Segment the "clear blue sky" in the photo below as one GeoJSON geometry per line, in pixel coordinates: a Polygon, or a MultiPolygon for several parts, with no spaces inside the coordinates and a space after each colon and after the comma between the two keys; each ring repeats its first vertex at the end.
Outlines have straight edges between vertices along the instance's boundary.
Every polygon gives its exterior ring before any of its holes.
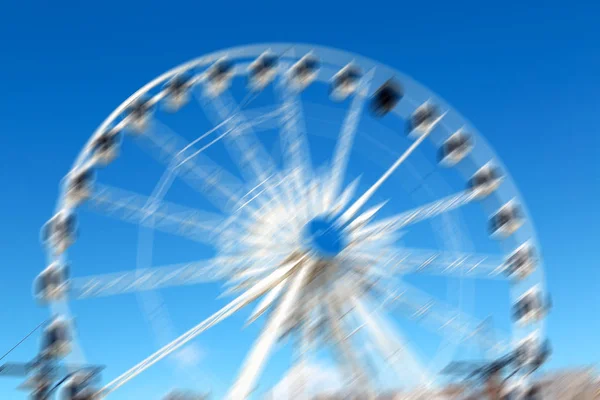
{"type": "MultiPolygon", "coordinates": [[[[246,2],[245,6],[227,2],[86,2],[25,1],[4,3],[0,9],[0,72],[2,92],[0,99],[0,222],[0,302],[0,349],[9,348],[48,314],[34,303],[30,294],[31,281],[45,264],[45,256],[38,242],[39,227],[52,214],[59,182],[88,136],[113,108],[151,78],[181,62],[217,49],[259,42],[301,42],[336,47],[360,54],[397,68],[437,92],[478,127],[511,172],[532,214],[544,253],[548,286],[555,304],[547,326],[555,351],[550,367],[597,363],[600,359],[598,312],[600,304],[598,212],[598,127],[600,79],[599,29],[597,23],[600,7],[587,2],[501,3],[487,6],[480,2],[388,2],[345,2],[335,5],[324,2],[246,2]]],[[[120,342],[119,353],[132,355],[100,357],[110,351],[108,347],[93,349],[94,361],[111,364],[111,377],[152,350],[151,339],[133,340],[133,336],[120,342]]],[[[108,309],[120,303],[116,298],[105,303],[95,302],[88,311],[104,314],[95,325],[86,325],[91,338],[114,330],[106,327],[108,309]]],[[[113,327],[126,334],[146,329],[134,298],[120,304],[122,314],[131,313],[130,325],[113,327]]],[[[142,380],[145,393],[160,395],[168,366],[156,367],[142,380]]],[[[0,399],[22,399],[13,389],[19,382],[5,379],[0,381],[0,399]]],[[[235,369],[220,367],[214,357],[205,366],[227,383],[235,369]]],[[[233,363],[243,355],[241,347],[224,351],[223,362],[233,363]]],[[[38,344],[34,342],[15,352],[12,359],[28,357],[38,344]]],[[[121,396],[131,396],[141,387],[132,382],[121,396]]],[[[190,309],[207,316],[211,308],[194,304],[190,309]]],[[[191,326],[196,316],[178,328],[191,326]]],[[[205,340],[218,343],[217,336],[205,340]]],[[[130,233],[135,245],[135,230],[130,233]]]]}

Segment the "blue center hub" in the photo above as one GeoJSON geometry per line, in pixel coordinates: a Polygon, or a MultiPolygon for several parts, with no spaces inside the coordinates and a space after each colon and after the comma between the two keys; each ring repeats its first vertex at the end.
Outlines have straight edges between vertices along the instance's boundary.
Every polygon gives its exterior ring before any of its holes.
{"type": "Polygon", "coordinates": [[[316,217],[305,226],[305,235],[309,249],[317,253],[318,256],[325,258],[331,258],[336,256],[342,251],[346,244],[346,238],[344,233],[340,227],[336,227],[333,219],[331,220],[325,217],[316,217]]]}

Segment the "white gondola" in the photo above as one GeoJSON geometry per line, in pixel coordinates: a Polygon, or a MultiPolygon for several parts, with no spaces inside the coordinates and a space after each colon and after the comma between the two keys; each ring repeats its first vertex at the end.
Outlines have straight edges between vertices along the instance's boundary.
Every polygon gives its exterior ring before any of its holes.
{"type": "Polygon", "coordinates": [[[520,280],[524,279],[534,271],[537,263],[535,250],[531,243],[527,242],[519,247],[507,257],[505,264],[506,266],[505,272],[507,276],[520,280]]]}
{"type": "Polygon", "coordinates": [[[523,225],[523,217],[520,209],[514,199],[513,199],[501,207],[495,214],[491,216],[489,224],[490,233],[492,237],[501,238],[505,238],[511,235],[523,225]]]}
{"type": "Polygon", "coordinates": [[[119,155],[120,133],[114,130],[107,130],[93,140],[91,147],[94,160],[101,165],[108,165],[119,155]]]}
{"type": "Polygon", "coordinates": [[[531,334],[519,342],[516,348],[515,366],[524,373],[528,374],[533,372],[540,368],[549,358],[551,351],[550,347],[547,341],[543,342],[540,339],[539,333],[536,331],[531,334]]]}
{"type": "Polygon", "coordinates": [[[148,121],[150,120],[153,108],[148,98],[140,97],[133,102],[129,107],[126,112],[126,117],[128,120],[127,127],[131,133],[140,134],[146,130],[148,125],[148,121]]]}
{"type": "Polygon", "coordinates": [[[62,392],[64,400],[72,400],[76,399],[78,395],[86,386],[86,378],[79,373],[76,373],[68,379],[64,384],[62,388],[62,392]]]}
{"type": "Polygon", "coordinates": [[[50,382],[48,374],[46,374],[38,369],[28,376],[25,381],[18,386],[17,389],[25,391],[29,391],[33,393],[38,392],[47,392],[50,387],[51,382],[50,382]]]}
{"type": "Polygon", "coordinates": [[[18,389],[27,391],[31,393],[31,400],[49,400],[50,391],[52,386],[52,381],[48,376],[38,372],[31,376],[22,384],[18,388],[18,389]]]}
{"type": "Polygon", "coordinates": [[[534,359],[540,345],[540,339],[539,334],[537,331],[528,335],[528,336],[516,343],[515,358],[515,364],[516,368],[523,368],[530,364],[534,359]]]}
{"type": "Polygon", "coordinates": [[[207,94],[211,97],[216,97],[218,96],[229,87],[234,73],[234,68],[232,63],[225,58],[222,58],[215,63],[205,72],[205,89],[207,94]]]}
{"type": "Polygon", "coordinates": [[[71,334],[69,325],[67,321],[61,318],[55,318],[45,329],[43,334],[42,353],[45,357],[54,358],[62,358],[69,354],[71,350],[71,334]]]}
{"type": "Polygon", "coordinates": [[[54,253],[58,255],[61,254],[74,243],[76,234],[76,223],[74,215],[64,211],[60,211],[46,223],[42,229],[42,241],[54,250],[54,253]]]}
{"type": "Polygon", "coordinates": [[[358,88],[362,74],[360,69],[356,66],[352,64],[348,64],[342,69],[331,79],[330,86],[330,90],[331,98],[335,101],[342,101],[351,95],[355,93],[358,88]]]}
{"type": "Polygon", "coordinates": [[[500,171],[492,162],[488,162],[476,172],[469,181],[468,185],[470,189],[477,193],[477,197],[481,198],[489,195],[499,187],[504,178],[500,171]]]}
{"type": "Polygon", "coordinates": [[[263,89],[272,82],[276,75],[277,69],[278,59],[276,55],[269,51],[266,51],[248,66],[248,74],[249,80],[248,85],[251,91],[259,91],[263,89]]]}
{"type": "Polygon", "coordinates": [[[413,112],[407,123],[407,132],[410,137],[417,137],[431,130],[434,126],[439,116],[439,112],[437,107],[429,101],[426,101],[413,112]]]}
{"type": "Polygon", "coordinates": [[[93,183],[94,175],[92,168],[85,168],[83,169],[74,171],[67,176],[66,181],[66,192],[65,196],[69,207],[75,207],[79,205],[90,197],[93,183]]]}
{"type": "Polygon", "coordinates": [[[450,136],[444,143],[440,149],[439,158],[440,165],[447,167],[451,167],[455,165],[465,158],[470,153],[473,148],[473,141],[470,135],[462,129],[460,129],[450,136]]]}
{"type": "Polygon", "coordinates": [[[35,296],[40,302],[47,303],[47,302],[60,300],[64,298],[68,289],[68,267],[57,262],[53,262],[39,274],[34,283],[35,296]]]}
{"type": "Polygon", "coordinates": [[[303,57],[288,70],[288,82],[295,90],[303,90],[315,80],[319,71],[320,63],[318,59],[311,52],[303,57]]]}
{"type": "Polygon", "coordinates": [[[68,400],[97,400],[101,399],[101,396],[93,388],[87,387],[83,389],[75,396],[68,400]]]}
{"type": "Polygon", "coordinates": [[[516,323],[521,326],[524,326],[530,323],[539,321],[545,316],[549,306],[542,297],[542,294],[537,285],[526,292],[518,298],[513,306],[513,317],[516,323]]]}
{"type": "Polygon", "coordinates": [[[403,88],[394,79],[390,79],[380,86],[372,96],[370,103],[371,110],[375,116],[382,117],[394,109],[395,107],[402,98],[404,94],[403,88]]]}
{"type": "Polygon", "coordinates": [[[188,103],[190,97],[189,92],[190,89],[193,85],[194,79],[186,74],[178,74],[167,82],[164,87],[165,95],[165,109],[170,112],[176,112],[183,106],[188,103]]]}
{"type": "Polygon", "coordinates": [[[94,376],[81,372],[77,372],[66,381],[63,387],[63,400],[92,400],[99,399],[98,392],[90,386],[90,379],[94,376]]]}

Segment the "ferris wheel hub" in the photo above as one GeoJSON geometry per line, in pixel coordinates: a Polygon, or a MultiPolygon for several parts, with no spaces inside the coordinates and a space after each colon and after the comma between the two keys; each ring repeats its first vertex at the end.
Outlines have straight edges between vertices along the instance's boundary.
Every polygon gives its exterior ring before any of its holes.
{"type": "Polygon", "coordinates": [[[314,218],[306,224],[304,233],[307,247],[318,256],[326,259],[335,257],[344,249],[347,243],[347,238],[343,228],[335,224],[335,220],[323,216],[319,216],[314,218]]]}

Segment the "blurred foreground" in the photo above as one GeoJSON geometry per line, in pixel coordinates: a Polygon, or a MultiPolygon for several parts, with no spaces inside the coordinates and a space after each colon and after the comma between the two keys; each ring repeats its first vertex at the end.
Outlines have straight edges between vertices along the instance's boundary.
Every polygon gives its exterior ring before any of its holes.
{"type": "MultiPolygon", "coordinates": [[[[414,391],[410,392],[396,391],[388,391],[375,396],[374,400],[522,400],[591,400],[600,399],[600,376],[591,368],[582,368],[557,371],[544,374],[532,384],[540,390],[533,395],[517,395],[507,393],[506,388],[499,385],[481,385],[477,386],[464,384],[453,384],[445,386],[439,391],[414,391]]],[[[335,392],[323,393],[314,395],[300,394],[301,388],[295,387],[284,393],[280,391],[272,391],[262,398],[270,400],[299,399],[326,400],[359,400],[368,399],[368,397],[349,393],[335,392]]],[[[164,400],[203,400],[211,398],[211,395],[196,394],[181,392],[173,392],[164,398],[164,400]]],[[[307,387],[306,392],[311,391],[307,387]]]]}
{"type": "MultiPolygon", "coordinates": [[[[557,371],[548,373],[533,382],[532,386],[539,389],[535,394],[521,395],[510,393],[500,385],[482,385],[452,384],[444,387],[439,391],[414,391],[410,392],[398,391],[387,391],[374,397],[378,400],[510,400],[516,399],[565,400],[587,400],[600,399],[600,376],[591,368],[585,369],[581,368],[557,371]]],[[[319,394],[311,397],[315,400],[338,400],[363,399],[368,397],[344,393],[332,393],[319,394]]],[[[284,397],[271,394],[264,398],[282,400],[284,397]]],[[[304,396],[292,396],[287,398],[301,398],[304,396]]]]}

